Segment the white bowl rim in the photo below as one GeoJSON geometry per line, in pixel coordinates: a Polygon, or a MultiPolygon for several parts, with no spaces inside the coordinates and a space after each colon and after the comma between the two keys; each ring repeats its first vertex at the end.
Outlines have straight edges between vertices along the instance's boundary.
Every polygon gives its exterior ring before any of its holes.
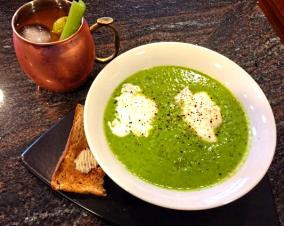
{"type": "MultiPolygon", "coordinates": [[[[84,127],[87,140],[91,150],[100,165],[109,177],[122,188],[133,195],[143,200],[156,205],[172,209],[185,210],[200,210],[213,208],[227,204],[243,196],[256,186],[265,175],[272,161],[275,152],[276,142],[276,128],[275,121],[271,107],[265,95],[259,86],[247,72],[234,62],[222,55],[214,51],[207,48],[187,43],[175,42],[158,42],[144,45],[128,50],[117,57],[111,62],[103,68],[94,81],[90,88],[85,102],[84,119],[84,127]],[[153,197],[150,197],[140,193],[136,190],[128,187],[128,185],[124,184],[121,178],[117,178],[116,174],[101,157],[103,157],[96,152],[96,148],[93,142],[92,135],[90,132],[90,118],[89,118],[92,105],[91,99],[96,88],[97,84],[101,80],[108,80],[104,74],[116,63],[118,63],[123,58],[149,48],[156,47],[166,48],[170,46],[177,46],[180,48],[197,48],[209,54],[211,54],[225,61],[233,67],[237,68],[242,72],[242,76],[246,77],[250,84],[258,93],[260,95],[269,117],[269,122],[272,129],[269,134],[271,138],[271,142],[269,145],[270,151],[269,155],[265,161],[261,171],[255,177],[250,179],[250,183],[237,193],[234,193],[232,197],[205,204],[195,206],[190,204],[186,205],[174,202],[166,202],[163,200],[158,200],[153,197]]],[[[164,189],[147,183],[132,175],[135,178],[143,184],[146,184],[147,188],[155,187],[162,192],[165,192],[166,195],[172,193],[177,195],[177,197],[181,197],[185,194],[193,194],[196,192],[201,192],[204,190],[198,191],[180,191],[164,189]]],[[[211,187],[204,189],[208,192],[211,188],[211,187]]],[[[215,185],[219,187],[219,184],[215,185]]]]}

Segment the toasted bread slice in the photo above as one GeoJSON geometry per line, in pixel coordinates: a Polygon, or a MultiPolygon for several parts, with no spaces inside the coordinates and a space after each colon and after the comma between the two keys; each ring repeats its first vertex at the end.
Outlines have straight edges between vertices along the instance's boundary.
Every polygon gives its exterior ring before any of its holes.
{"type": "Polygon", "coordinates": [[[88,146],[84,132],[83,123],[83,115],[84,107],[78,104],[76,108],[71,131],[69,135],[68,140],[63,153],[58,163],[52,176],[51,187],[55,190],[60,190],[70,192],[89,194],[92,194],[100,196],[105,196],[106,192],[103,186],[105,172],[98,166],[93,168],[87,173],[83,173],[75,168],[75,160],[82,150],[89,148],[88,146]]]}

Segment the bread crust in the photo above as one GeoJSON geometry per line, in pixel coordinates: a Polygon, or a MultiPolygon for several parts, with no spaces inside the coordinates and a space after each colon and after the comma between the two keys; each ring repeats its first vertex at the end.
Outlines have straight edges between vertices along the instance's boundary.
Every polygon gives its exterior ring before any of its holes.
{"type": "Polygon", "coordinates": [[[57,164],[51,179],[51,187],[55,190],[60,190],[68,192],[72,192],[86,194],[93,194],[99,196],[106,196],[106,191],[103,186],[105,173],[98,165],[95,169],[94,167],[89,173],[82,173],[75,169],[75,160],[82,150],[88,148],[88,144],[85,135],[83,125],[83,116],[84,106],[79,104],[76,107],[72,127],[64,150],[57,164]]]}

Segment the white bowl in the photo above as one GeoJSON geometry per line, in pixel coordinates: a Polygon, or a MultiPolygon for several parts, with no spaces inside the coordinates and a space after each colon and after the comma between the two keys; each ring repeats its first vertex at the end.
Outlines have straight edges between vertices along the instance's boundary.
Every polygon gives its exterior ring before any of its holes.
{"type": "Polygon", "coordinates": [[[267,171],[270,165],[274,154],[276,142],[276,129],[274,117],[269,103],[261,89],[248,73],[235,63],[227,58],[209,49],[191,44],[171,42],[162,42],[140,46],[123,53],[107,65],[98,75],[91,87],[86,98],[84,116],[84,124],[87,140],[91,150],[100,165],[109,177],[122,188],[133,195],[141,199],[156,205],[169,208],[183,210],[198,210],[216,207],[229,203],[241,197],[251,190],[263,177],[267,171]],[[230,89],[243,105],[250,119],[252,139],[250,151],[244,163],[234,175],[223,182],[211,187],[196,191],[179,191],[166,189],[147,183],[129,172],[125,166],[115,157],[109,147],[104,133],[103,120],[104,112],[106,105],[114,90],[121,82],[134,73],[140,70],[153,67],[159,65],[171,65],[182,66],[192,68],[205,73],[217,80],[230,89]]]}

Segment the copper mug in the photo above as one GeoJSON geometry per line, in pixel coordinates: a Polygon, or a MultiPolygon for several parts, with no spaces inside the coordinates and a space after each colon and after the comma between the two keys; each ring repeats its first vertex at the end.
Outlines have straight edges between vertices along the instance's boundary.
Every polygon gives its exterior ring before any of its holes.
{"type": "Polygon", "coordinates": [[[93,69],[94,61],[101,62],[107,62],[114,58],[118,54],[119,48],[119,36],[113,24],[113,19],[108,17],[99,18],[96,23],[89,27],[86,20],[82,18],[82,23],[78,31],[67,39],[54,42],[44,43],[38,43],[27,40],[18,33],[15,26],[26,16],[38,10],[45,9],[49,7],[64,7],[70,8],[71,4],[68,0],[34,0],[23,5],[16,11],[12,19],[13,37],[14,48],[20,65],[25,74],[35,82],[40,87],[57,92],[65,92],[74,90],[84,83],[93,69]],[[94,40],[92,34],[95,30],[104,26],[110,28],[114,34],[114,43],[115,48],[114,52],[111,56],[104,58],[100,58],[96,57],[94,40]]]}

